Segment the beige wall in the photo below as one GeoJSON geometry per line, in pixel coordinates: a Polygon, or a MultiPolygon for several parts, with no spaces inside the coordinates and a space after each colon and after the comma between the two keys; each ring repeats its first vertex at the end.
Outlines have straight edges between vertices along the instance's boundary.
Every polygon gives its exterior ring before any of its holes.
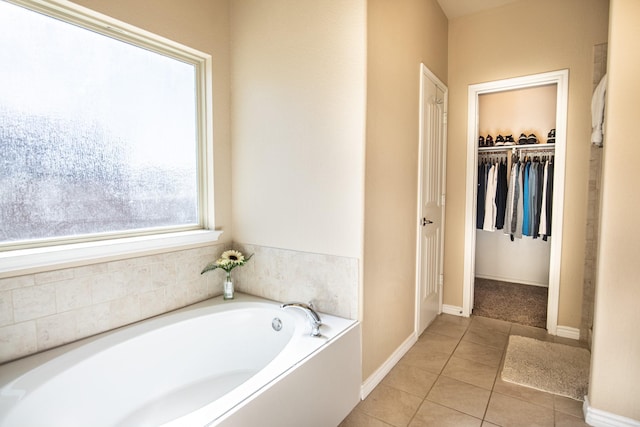
{"type": "Polygon", "coordinates": [[[632,226],[637,223],[637,213],[640,208],[637,185],[640,180],[640,169],[637,164],[640,154],[640,146],[635,136],[638,130],[638,105],[640,101],[640,58],[637,53],[637,42],[640,38],[640,3],[636,0],[611,0],[606,125],[603,167],[600,236],[592,353],[592,363],[589,394],[591,407],[640,421],[640,336],[638,332],[640,291],[638,268],[640,256],[640,228],[632,226]]]}
{"type": "Polygon", "coordinates": [[[444,304],[462,306],[466,164],[462,159],[466,159],[467,103],[467,85],[567,68],[570,72],[569,89],[565,202],[565,217],[572,220],[564,222],[558,324],[576,328],[580,327],[588,192],[590,124],[590,101],[592,89],[593,45],[607,41],[608,0],[544,0],[534,1],[524,0],[474,15],[454,19],[449,22],[449,106],[447,185],[447,210],[445,238],[444,304]]]}
{"type": "Polygon", "coordinates": [[[419,66],[421,61],[445,83],[447,79],[447,19],[435,1],[404,0],[400,1],[370,0],[368,4],[367,77],[367,128],[365,198],[365,229],[363,315],[363,378],[367,378],[382,365],[413,331],[415,314],[415,272],[417,217],[419,82],[419,66]]]}
{"type": "Polygon", "coordinates": [[[549,130],[556,127],[556,113],[557,85],[553,84],[531,88],[526,88],[479,95],[478,104],[479,119],[478,124],[479,134],[486,137],[489,133],[494,139],[500,134],[504,136],[512,134],[517,144],[521,132],[527,135],[534,133],[538,138],[539,143],[546,143],[549,130]]]}
{"type": "Polygon", "coordinates": [[[232,1],[232,58],[233,212],[235,241],[263,246],[360,258],[362,251],[363,182],[366,32],[365,1],[261,0],[232,1]]]}

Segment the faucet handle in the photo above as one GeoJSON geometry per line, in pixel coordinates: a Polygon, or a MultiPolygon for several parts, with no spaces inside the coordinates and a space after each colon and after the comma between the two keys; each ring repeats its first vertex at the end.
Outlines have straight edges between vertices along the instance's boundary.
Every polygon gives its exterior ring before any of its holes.
{"type": "Polygon", "coordinates": [[[317,337],[321,336],[320,330],[320,326],[322,326],[322,322],[320,317],[316,311],[312,307],[311,303],[307,304],[298,302],[292,302],[288,303],[283,303],[280,307],[284,309],[291,307],[303,310],[306,314],[310,322],[312,330],[311,335],[317,337]]]}

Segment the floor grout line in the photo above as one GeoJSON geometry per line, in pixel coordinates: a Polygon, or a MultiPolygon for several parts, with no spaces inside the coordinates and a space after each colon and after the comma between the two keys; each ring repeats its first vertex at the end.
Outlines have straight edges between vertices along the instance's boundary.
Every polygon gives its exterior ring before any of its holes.
{"type": "MultiPolygon", "coordinates": [[[[451,350],[445,353],[437,346],[431,347],[431,351],[446,356],[446,360],[440,369],[431,371],[414,365],[407,365],[415,369],[431,374],[434,378],[422,397],[394,386],[385,383],[385,386],[406,394],[419,398],[420,402],[410,416],[405,426],[409,425],[416,420],[421,408],[427,403],[441,407],[459,414],[479,420],[480,424],[492,422],[486,419],[491,403],[495,396],[501,396],[519,401],[539,408],[551,417],[551,425],[556,425],[556,417],[558,413],[580,420],[573,412],[563,411],[558,411],[556,398],[552,395],[551,407],[546,406],[537,399],[527,399],[526,396],[507,393],[496,390],[496,386],[501,379],[501,374],[504,364],[508,343],[508,337],[513,336],[515,323],[504,321],[498,321],[510,325],[505,333],[496,325],[492,326],[490,321],[487,325],[476,319],[480,316],[471,316],[466,324],[462,333],[458,336],[453,336],[441,333],[436,330],[425,329],[428,334],[424,341],[428,342],[429,334],[457,341],[451,350]],[[500,362],[497,367],[493,380],[489,389],[460,379],[448,376],[444,372],[452,361],[456,352],[464,342],[474,345],[500,351],[500,362]],[[481,418],[429,399],[429,396],[442,377],[484,390],[489,392],[487,400],[481,418]],[[474,332],[474,330],[486,336],[495,334],[499,334],[507,337],[507,343],[500,348],[489,345],[485,342],[475,342],[465,338],[469,332],[474,332]]],[[[382,418],[360,411],[364,415],[387,425],[395,425],[382,418]]],[[[492,365],[469,358],[455,356],[459,359],[492,368],[492,365]]],[[[442,345],[448,341],[438,339],[438,344],[442,345]]],[[[461,325],[460,322],[451,323],[455,325],[461,325]]],[[[418,339],[424,337],[424,332],[418,339]]],[[[445,322],[449,320],[441,320],[445,322]]]]}

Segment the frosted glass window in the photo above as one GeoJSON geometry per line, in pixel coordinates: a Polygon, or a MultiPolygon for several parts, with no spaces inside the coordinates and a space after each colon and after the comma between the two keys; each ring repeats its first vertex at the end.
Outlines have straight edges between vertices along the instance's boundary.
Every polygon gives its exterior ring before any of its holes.
{"type": "Polygon", "coordinates": [[[107,236],[158,231],[201,228],[198,169],[199,143],[197,64],[124,41],[0,0],[0,218],[0,245],[9,246],[13,243],[107,236]]]}

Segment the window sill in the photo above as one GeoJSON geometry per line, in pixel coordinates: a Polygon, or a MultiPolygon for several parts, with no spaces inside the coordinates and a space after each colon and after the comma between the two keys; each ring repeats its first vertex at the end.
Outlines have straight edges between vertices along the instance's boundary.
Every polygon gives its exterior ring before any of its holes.
{"type": "Polygon", "coordinates": [[[101,262],[111,261],[126,258],[173,251],[190,247],[202,246],[217,241],[222,232],[217,230],[197,230],[190,231],[116,239],[104,241],[80,243],[50,247],[17,250],[0,253],[0,278],[9,277],[62,268],[74,267],[101,262]]]}

